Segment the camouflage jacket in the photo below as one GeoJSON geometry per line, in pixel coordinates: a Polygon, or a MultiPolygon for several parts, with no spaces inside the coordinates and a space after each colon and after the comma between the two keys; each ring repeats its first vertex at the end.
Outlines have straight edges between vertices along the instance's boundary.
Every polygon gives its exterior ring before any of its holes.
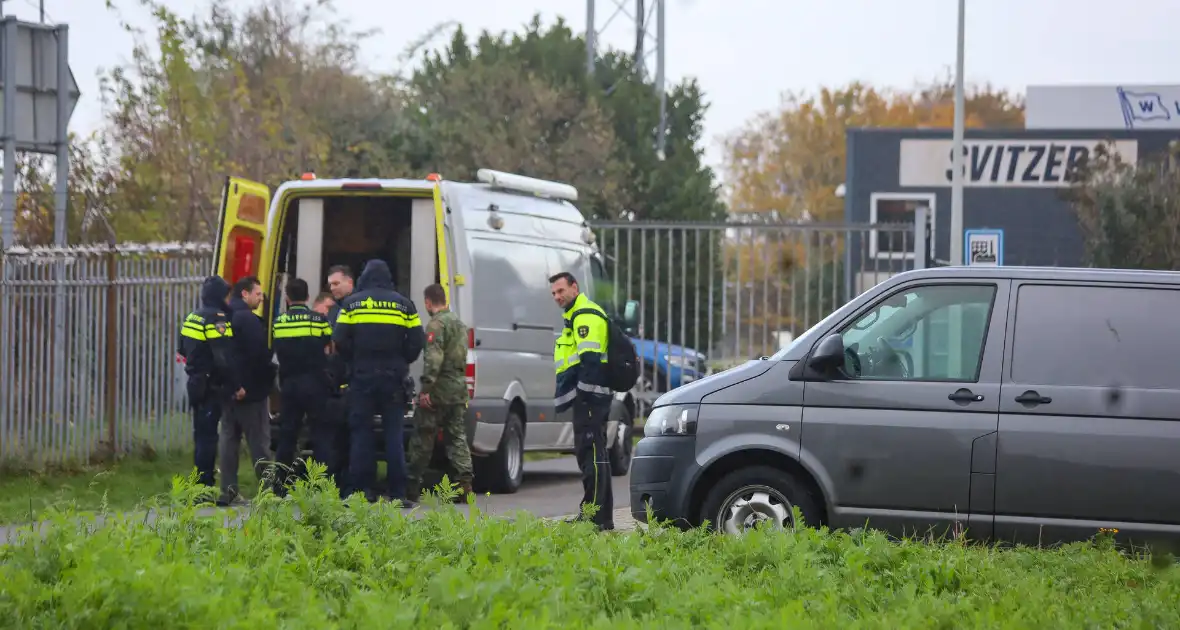
{"type": "Polygon", "coordinates": [[[446,405],[468,403],[468,394],[466,381],[467,329],[459,317],[448,309],[443,309],[434,314],[426,326],[426,345],[424,355],[424,364],[421,379],[421,392],[430,395],[432,403],[446,405]]]}

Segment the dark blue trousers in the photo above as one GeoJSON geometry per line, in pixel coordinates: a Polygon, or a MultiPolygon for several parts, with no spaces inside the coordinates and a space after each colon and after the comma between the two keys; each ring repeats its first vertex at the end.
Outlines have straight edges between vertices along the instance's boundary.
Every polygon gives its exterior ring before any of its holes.
{"type": "Polygon", "coordinates": [[[305,474],[305,466],[294,461],[299,450],[298,439],[305,420],[311,427],[312,459],[329,466],[334,458],[331,450],[334,445],[329,432],[330,426],[325,412],[330,390],[325,377],[318,375],[308,374],[289,377],[282,380],[280,389],[281,393],[280,426],[277,460],[279,465],[276,476],[276,493],[282,496],[292,468],[297,475],[305,474]]]}
{"type": "Polygon", "coordinates": [[[193,406],[194,465],[198,472],[198,483],[208,486],[215,486],[216,463],[219,435],[219,423],[222,411],[222,403],[214,397],[210,397],[193,406]]]}
{"type": "Polygon", "coordinates": [[[359,491],[368,493],[376,484],[376,465],[374,416],[379,414],[382,418],[388,479],[388,492],[391,499],[405,499],[407,478],[403,438],[404,428],[405,393],[403,387],[403,374],[389,370],[357,370],[353,375],[349,385],[350,471],[350,493],[359,491]]]}

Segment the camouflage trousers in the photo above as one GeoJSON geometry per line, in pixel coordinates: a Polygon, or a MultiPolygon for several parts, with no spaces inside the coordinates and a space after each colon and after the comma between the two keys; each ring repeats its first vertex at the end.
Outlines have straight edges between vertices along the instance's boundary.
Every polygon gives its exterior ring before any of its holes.
{"type": "Polygon", "coordinates": [[[456,477],[453,481],[470,483],[473,477],[472,464],[465,419],[466,405],[437,405],[432,409],[416,408],[414,412],[415,429],[410,436],[407,456],[409,489],[420,491],[424,475],[430,463],[435,446],[435,439],[441,429],[447,459],[454,470],[456,477]]]}

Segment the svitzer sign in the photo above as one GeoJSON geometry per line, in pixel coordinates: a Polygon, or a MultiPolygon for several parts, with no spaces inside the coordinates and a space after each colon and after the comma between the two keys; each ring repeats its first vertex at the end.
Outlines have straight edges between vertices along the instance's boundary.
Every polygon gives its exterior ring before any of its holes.
{"type": "MultiPolygon", "coordinates": [[[[1034,139],[1005,140],[968,140],[964,142],[964,187],[1067,187],[1074,180],[1077,169],[1089,159],[1104,140],[1034,139]]],[[[952,185],[952,140],[905,139],[901,141],[899,185],[905,187],[944,187],[952,185]]],[[[1125,162],[1135,163],[1137,159],[1137,140],[1120,140],[1112,143],[1109,149],[1120,155],[1125,162]]]]}

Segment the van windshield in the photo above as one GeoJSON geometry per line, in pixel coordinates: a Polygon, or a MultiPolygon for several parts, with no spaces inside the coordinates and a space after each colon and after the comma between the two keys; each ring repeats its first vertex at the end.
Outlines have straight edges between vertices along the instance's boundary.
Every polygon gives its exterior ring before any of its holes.
{"type": "Polygon", "coordinates": [[[615,294],[615,286],[607,272],[605,261],[598,255],[592,255],[590,259],[591,284],[589,297],[611,314],[614,306],[615,294]]]}

